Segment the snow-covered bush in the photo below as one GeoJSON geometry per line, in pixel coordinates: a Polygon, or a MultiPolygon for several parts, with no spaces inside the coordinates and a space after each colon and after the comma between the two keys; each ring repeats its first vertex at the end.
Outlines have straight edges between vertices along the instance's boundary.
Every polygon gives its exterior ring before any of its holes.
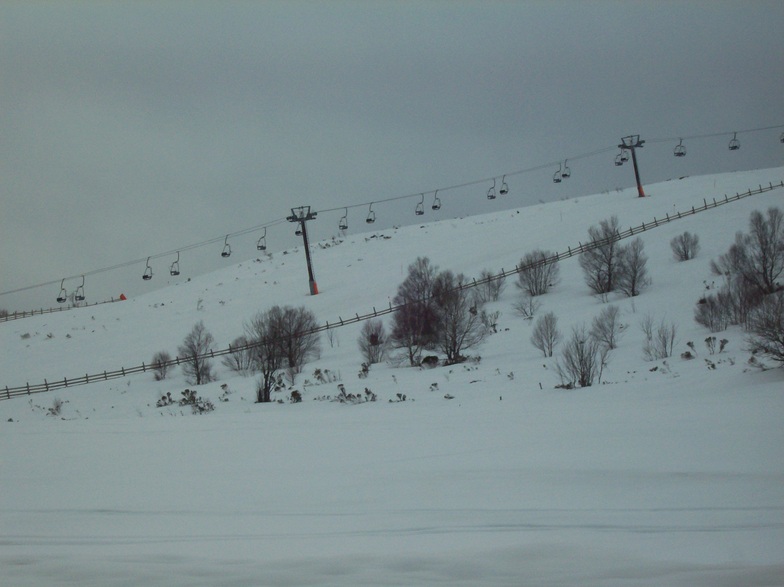
{"type": "Polygon", "coordinates": [[[674,256],[677,261],[686,261],[694,258],[700,250],[699,239],[696,234],[693,235],[687,231],[682,234],[675,237],[669,242],[674,256]]]}

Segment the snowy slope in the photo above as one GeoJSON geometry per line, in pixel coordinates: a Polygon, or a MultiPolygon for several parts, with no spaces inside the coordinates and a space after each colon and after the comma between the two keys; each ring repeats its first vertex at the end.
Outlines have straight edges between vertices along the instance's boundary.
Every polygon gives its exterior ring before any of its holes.
{"type": "MultiPolygon", "coordinates": [[[[168,391],[177,396],[188,385],[179,371],[161,383],[148,374],[0,402],[0,541],[0,583],[12,585],[392,585],[667,585],[784,584],[784,502],[783,371],[750,369],[740,329],[720,334],[729,341],[725,352],[711,356],[702,341],[709,334],[692,320],[694,304],[713,280],[708,261],[727,250],[737,230],[746,230],[750,211],[784,205],[783,190],[774,190],[673,222],[642,234],[653,284],[637,298],[612,297],[627,328],[599,386],[575,391],[558,390],[554,364],[529,343],[532,325],[512,311],[518,294],[512,282],[491,309],[500,311],[499,331],[473,352],[481,362],[426,370],[376,364],[366,380],[356,378],[362,360],[355,342],[361,325],[347,326],[322,339],[322,356],[297,381],[303,404],[253,404],[255,378],[237,377],[215,361],[220,380],[197,389],[216,403],[216,412],[196,417],[179,407],[155,408],[156,399],[168,391]],[[666,361],[644,362],[639,321],[646,315],[678,325],[676,353],[666,361]],[[696,260],[678,264],[671,256],[669,240],[686,230],[699,235],[702,249],[696,260]],[[354,393],[370,387],[380,400],[350,407],[314,398],[336,394],[338,382],[354,393]],[[314,369],[330,370],[340,381],[316,385],[314,369]],[[692,340],[700,356],[690,362],[679,358],[692,340]],[[56,398],[65,401],[60,419],[46,415],[56,398]],[[390,403],[401,392],[408,401],[390,403]],[[228,402],[218,400],[227,385],[228,402]]],[[[456,219],[344,237],[312,247],[320,295],[309,297],[302,249],[275,253],[124,302],[0,323],[0,384],[12,386],[136,366],[160,349],[173,354],[195,322],[202,319],[221,349],[242,333],[242,322],[274,304],[306,305],[324,323],[386,307],[412,260],[425,255],[441,268],[476,276],[483,270],[509,269],[534,247],[560,252],[587,240],[587,227],[615,214],[625,228],[784,178],[784,168],[673,180],[646,187],[649,199],[627,190],[463,219],[456,219]]],[[[586,287],[576,258],[561,263],[561,284],[542,298],[540,312],[555,311],[562,331],[589,321],[605,307],[586,287]]]]}

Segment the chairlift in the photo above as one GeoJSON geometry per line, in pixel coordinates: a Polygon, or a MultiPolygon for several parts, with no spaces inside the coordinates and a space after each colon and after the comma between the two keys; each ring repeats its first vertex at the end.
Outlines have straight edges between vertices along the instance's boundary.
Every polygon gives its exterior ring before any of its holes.
{"type": "Polygon", "coordinates": [[[82,285],[78,286],[74,294],[74,300],[78,302],[85,300],[84,288],[85,278],[82,274],[82,285]]]}
{"type": "Polygon", "coordinates": [[[564,163],[564,167],[562,172],[561,173],[561,178],[564,179],[569,178],[571,175],[571,171],[569,167],[567,165],[567,161],[569,160],[565,160],[564,163]]]}
{"type": "Polygon", "coordinates": [[[507,184],[505,181],[505,174],[502,178],[502,183],[499,190],[499,194],[501,195],[505,195],[508,193],[509,189],[507,184]]]}
{"type": "Polygon", "coordinates": [[[681,138],[679,144],[675,147],[674,152],[674,156],[677,157],[684,157],[686,154],[686,149],[684,145],[683,147],[682,140],[681,138]]]}
{"type": "Polygon", "coordinates": [[[177,251],[177,259],[171,264],[170,269],[170,275],[172,276],[176,276],[180,274],[179,263],[179,251],[177,251]]]}
{"type": "Polygon", "coordinates": [[[67,293],[64,287],[64,277],[61,282],[61,288],[56,300],[59,303],[65,303],[67,300],[67,293]]]}
{"type": "Polygon", "coordinates": [[[436,211],[441,209],[441,202],[437,195],[438,190],[436,190],[434,194],[434,199],[431,208],[436,211]]]}
{"type": "Polygon", "coordinates": [[[493,180],[493,184],[489,189],[487,193],[487,199],[492,200],[496,198],[496,194],[495,190],[496,182],[494,178],[493,180]]]}
{"type": "Polygon", "coordinates": [[[784,132],[782,132],[782,134],[780,136],[780,142],[783,143],[784,143],[784,132]]]}
{"type": "Polygon", "coordinates": [[[152,279],[153,273],[150,265],[149,264],[150,257],[148,257],[146,263],[146,267],[144,273],[142,277],[143,280],[147,281],[152,279]]]}
{"type": "Polygon", "coordinates": [[[229,244],[228,243],[228,236],[230,235],[226,235],[223,249],[221,253],[222,257],[226,258],[230,257],[231,253],[231,248],[229,244]]]}
{"type": "Polygon", "coordinates": [[[418,216],[424,215],[424,194],[421,194],[421,199],[420,203],[417,204],[415,210],[415,214],[418,216]]]}
{"type": "Polygon", "coordinates": [[[267,249],[266,240],[266,227],[264,227],[264,232],[257,242],[257,250],[263,251],[267,249]]]}
{"type": "Polygon", "coordinates": [[[347,214],[347,209],[346,207],[344,215],[340,218],[339,223],[339,231],[345,231],[348,229],[347,214]]]}
{"type": "Polygon", "coordinates": [[[556,183],[561,183],[562,179],[562,169],[560,161],[558,170],[554,173],[553,178],[553,182],[556,183]]]}
{"type": "Polygon", "coordinates": [[[297,237],[303,236],[302,223],[299,223],[295,231],[295,236],[299,236],[297,237]]]}
{"type": "Polygon", "coordinates": [[[728,146],[729,150],[734,151],[739,149],[740,147],[740,143],[738,139],[736,138],[737,132],[735,132],[733,136],[733,139],[730,140],[728,146]]]}
{"type": "Polygon", "coordinates": [[[617,156],[615,158],[615,163],[614,161],[615,166],[622,166],[626,160],[625,158],[624,160],[624,152],[622,149],[617,156]]]}
{"type": "Polygon", "coordinates": [[[372,202],[369,206],[369,210],[368,214],[366,218],[366,223],[370,224],[374,223],[376,219],[376,215],[374,211],[372,209],[372,204],[373,206],[372,202]]]}

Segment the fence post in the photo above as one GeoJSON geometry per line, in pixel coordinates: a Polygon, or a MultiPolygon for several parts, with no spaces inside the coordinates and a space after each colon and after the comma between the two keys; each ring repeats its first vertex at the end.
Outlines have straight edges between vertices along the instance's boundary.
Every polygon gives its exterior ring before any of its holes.
{"type": "Polygon", "coordinates": [[[68,385],[67,378],[64,377],[64,387],[66,387],[67,389],[68,385]]]}
{"type": "Polygon", "coordinates": [[[10,399],[10,392],[8,386],[5,387],[6,391],[7,399],[10,399]]]}
{"type": "Polygon", "coordinates": [[[27,389],[27,395],[30,395],[30,386],[28,381],[26,385],[27,389]]]}
{"type": "Polygon", "coordinates": [[[46,378],[44,381],[45,386],[45,390],[48,392],[49,391],[48,382],[46,378]]]}

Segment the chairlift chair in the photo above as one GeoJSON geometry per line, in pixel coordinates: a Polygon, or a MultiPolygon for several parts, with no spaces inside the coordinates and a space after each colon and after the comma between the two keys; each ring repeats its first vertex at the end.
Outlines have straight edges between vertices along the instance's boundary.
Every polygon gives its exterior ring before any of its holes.
{"type": "Polygon", "coordinates": [[[295,232],[295,236],[299,236],[298,237],[303,235],[302,225],[300,224],[298,224],[296,229],[295,232]]]}
{"type": "Polygon", "coordinates": [[[177,253],[177,259],[171,264],[170,269],[170,275],[172,276],[176,276],[180,274],[179,263],[179,250],[177,253]]]}
{"type": "Polygon", "coordinates": [[[557,171],[554,173],[553,178],[553,182],[556,183],[561,183],[562,179],[562,168],[560,163],[559,162],[559,167],[557,171]]]}
{"type": "Polygon", "coordinates": [[[684,145],[683,147],[682,140],[681,138],[679,144],[675,147],[674,152],[674,156],[677,157],[684,157],[686,154],[686,149],[684,145]]]}
{"type": "Polygon", "coordinates": [[[567,164],[568,159],[567,161],[566,159],[564,162],[564,167],[561,173],[561,178],[564,179],[569,178],[571,175],[571,171],[567,164]]]}
{"type": "Polygon", "coordinates": [[[740,147],[740,143],[736,136],[738,132],[734,132],[733,139],[730,140],[728,146],[729,150],[734,151],[739,149],[740,147]]]}
{"type": "Polygon", "coordinates": [[[493,180],[493,184],[489,189],[487,193],[487,199],[492,200],[496,198],[496,194],[495,189],[496,183],[494,178],[493,180]]]}
{"type": "Polygon", "coordinates": [[[83,274],[82,279],[82,285],[78,286],[74,294],[74,300],[78,302],[83,301],[85,300],[84,287],[85,279],[83,274]]]}
{"type": "Polygon", "coordinates": [[[416,206],[415,210],[415,214],[418,216],[424,215],[424,194],[421,194],[421,200],[416,206]]]}
{"type": "Polygon", "coordinates": [[[144,273],[142,277],[143,280],[147,281],[152,279],[153,273],[151,268],[149,264],[150,257],[147,258],[146,267],[144,273]]]}
{"type": "Polygon", "coordinates": [[[441,209],[441,202],[437,195],[438,190],[436,190],[434,194],[434,199],[431,208],[436,211],[441,209]]]}
{"type": "Polygon", "coordinates": [[[499,194],[501,195],[505,195],[508,193],[509,189],[507,184],[505,181],[505,174],[502,178],[502,183],[499,190],[499,194]]]}
{"type": "Polygon", "coordinates": [[[624,152],[622,150],[615,158],[615,163],[614,161],[615,166],[622,166],[624,162],[623,156],[624,152]]]}
{"type": "Polygon", "coordinates": [[[223,249],[221,253],[222,257],[226,258],[230,257],[231,253],[231,248],[229,244],[228,243],[228,235],[226,235],[226,236],[223,249]]]}
{"type": "Polygon", "coordinates": [[[783,143],[784,143],[784,132],[782,132],[782,134],[780,136],[780,142],[783,143]]]}
{"type": "Polygon", "coordinates": [[[61,282],[61,286],[60,291],[56,299],[57,303],[65,303],[67,300],[67,293],[64,287],[64,277],[61,282]]]}
{"type": "Polygon", "coordinates": [[[622,163],[625,163],[629,160],[629,156],[626,150],[622,150],[621,159],[622,163]]]}
{"type": "Polygon", "coordinates": [[[261,236],[257,242],[257,250],[263,251],[267,249],[266,240],[266,228],[265,226],[263,235],[261,236]]]}
{"type": "Polygon", "coordinates": [[[372,209],[372,204],[373,206],[372,202],[369,206],[369,210],[368,214],[366,218],[366,223],[370,224],[374,223],[376,219],[376,215],[374,211],[372,209]]]}
{"type": "Polygon", "coordinates": [[[347,214],[347,207],[345,210],[345,214],[340,218],[339,225],[339,229],[340,231],[344,231],[348,229],[347,214]]]}

